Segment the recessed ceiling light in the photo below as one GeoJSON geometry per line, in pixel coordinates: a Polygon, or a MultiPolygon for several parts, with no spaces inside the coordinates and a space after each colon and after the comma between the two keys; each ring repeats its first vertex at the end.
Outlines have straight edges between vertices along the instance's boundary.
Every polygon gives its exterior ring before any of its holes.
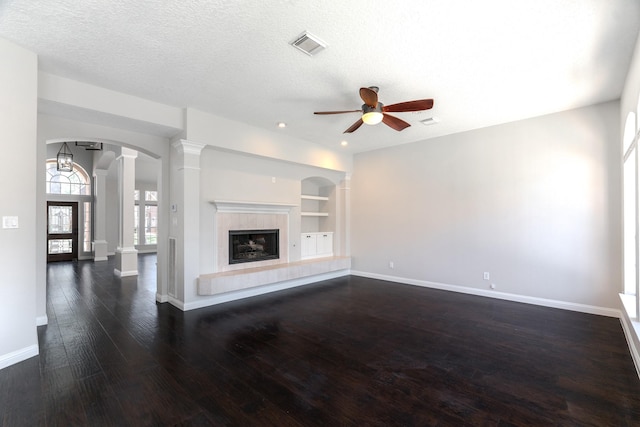
{"type": "Polygon", "coordinates": [[[344,140],[342,141],[341,142],[341,146],[346,147],[348,145],[348,141],[344,140]]]}
{"type": "Polygon", "coordinates": [[[287,126],[286,123],[282,122],[278,122],[277,125],[280,128],[285,128],[287,126]]]}

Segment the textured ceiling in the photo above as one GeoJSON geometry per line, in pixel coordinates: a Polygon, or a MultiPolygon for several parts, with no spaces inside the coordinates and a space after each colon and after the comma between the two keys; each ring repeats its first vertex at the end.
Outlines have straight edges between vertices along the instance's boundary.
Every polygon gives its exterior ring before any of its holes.
{"type": "Polygon", "coordinates": [[[0,4],[0,36],[38,53],[41,70],[178,107],[192,107],[277,132],[282,132],[338,150],[357,152],[415,141],[616,99],[620,97],[640,24],[640,2],[636,0],[463,0],[406,0],[399,2],[380,0],[281,0],[277,1],[163,0],[3,0],[0,4]],[[435,98],[435,107],[429,112],[396,114],[413,125],[400,133],[383,125],[363,126],[352,135],[341,133],[359,118],[357,113],[315,117],[314,111],[360,109],[359,87],[378,85],[380,101],[386,104],[421,98],[435,98]],[[328,43],[327,49],[310,58],[288,44],[306,29],[328,43]],[[427,127],[418,122],[435,115],[441,122],[427,127]],[[289,124],[284,130],[275,128],[280,120],[289,124]],[[339,147],[342,140],[350,142],[347,148],[339,147]]]}

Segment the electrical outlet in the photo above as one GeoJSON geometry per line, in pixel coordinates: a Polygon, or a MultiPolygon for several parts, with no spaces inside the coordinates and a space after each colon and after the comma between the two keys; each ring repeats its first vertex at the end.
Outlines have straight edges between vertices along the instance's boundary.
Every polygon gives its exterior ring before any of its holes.
{"type": "Polygon", "coordinates": [[[394,269],[394,262],[392,261],[389,262],[389,267],[390,269],[394,269]]]}
{"type": "Polygon", "coordinates": [[[488,272],[484,272],[483,279],[486,280],[490,280],[490,273],[488,272]]]}

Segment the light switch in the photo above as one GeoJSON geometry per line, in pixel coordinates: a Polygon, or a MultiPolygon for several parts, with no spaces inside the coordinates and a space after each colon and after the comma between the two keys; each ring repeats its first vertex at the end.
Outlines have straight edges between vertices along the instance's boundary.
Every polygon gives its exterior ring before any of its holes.
{"type": "Polygon", "coordinates": [[[3,216],[2,219],[2,223],[3,229],[15,229],[19,228],[18,216],[3,216]]]}

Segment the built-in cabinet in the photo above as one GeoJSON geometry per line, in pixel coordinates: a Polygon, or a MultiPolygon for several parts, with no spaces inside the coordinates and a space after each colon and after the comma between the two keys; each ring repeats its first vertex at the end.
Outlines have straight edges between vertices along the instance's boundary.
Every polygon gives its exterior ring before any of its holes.
{"type": "Polygon", "coordinates": [[[306,259],[311,258],[333,256],[333,232],[312,232],[310,233],[303,233],[301,236],[301,258],[306,259]]]}
{"type": "Polygon", "coordinates": [[[335,220],[335,185],[328,181],[321,178],[314,178],[303,179],[301,188],[302,192],[301,197],[301,258],[304,259],[333,256],[335,220]]]}

